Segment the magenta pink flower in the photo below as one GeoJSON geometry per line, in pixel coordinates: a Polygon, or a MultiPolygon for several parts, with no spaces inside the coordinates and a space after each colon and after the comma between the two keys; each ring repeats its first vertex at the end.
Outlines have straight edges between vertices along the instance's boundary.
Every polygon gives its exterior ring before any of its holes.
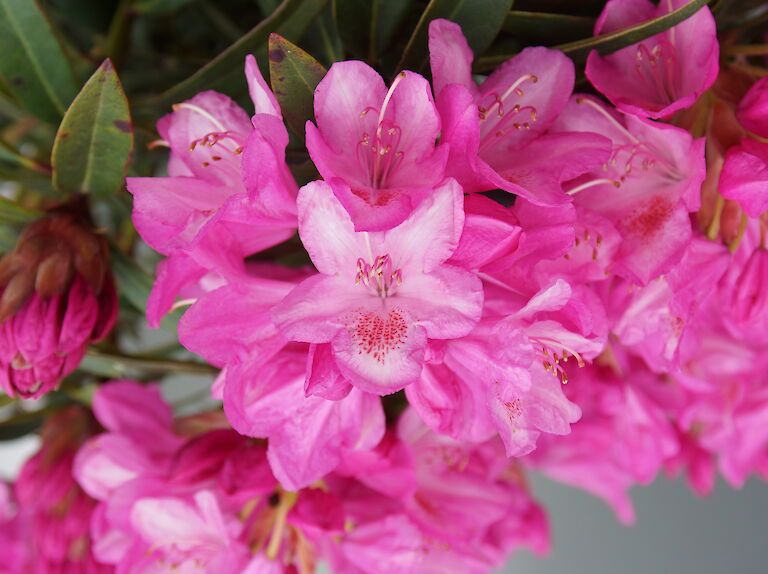
{"type": "Polygon", "coordinates": [[[376,231],[390,228],[400,224],[443,178],[447,149],[435,149],[435,141],[440,131],[440,124],[428,83],[424,78],[411,72],[403,72],[397,76],[388,90],[377,72],[361,61],[336,62],[315,90],[314,107],[317,127],[308,121],[306,130],[307,148],[316,166],[350,216],[357,231],[376,231]]]}
{"type": "Polygon", "coordinates": [[[765,77],[758,80],[749,90],[740,101],[736,113],[737,119],[746,130],[762,138],[768,138],[768,78],[765,77]]]}
{"type": "Polygon", "coordinates": [[[739,145],[730,148],[726,154],[719,181],[718,190],[723,197],[737,202],[743,211],[750,217],[758,217],[768,210],[768,144],[744,137],[739,145]]]}
{"type": "Polygon", "coordinates": [[[243,258],[288,239],[294,233],[296,224],[295,199],[297,188],[284,159],[288,136],[276,100],[264,81],[253,57],[246,58],[246,74],[256,114],[252,119],[227,96],[214,92],[204,92],[174,107],[174,111],[157,122],[162,144],[169,146],[168,177],[127,178],[128,189],[134,196],[133,221],[142,238],[160,253],[169,256],[158,266],[158,277],[148,304],[149,325],[157,326],[163,315],[171,309],[177,296],[193,300],[202,293],[221,285],[223,278],[241,273],[243,258]]]}
{"type": "Polygon", "coordinates": [[[80,488],[72,476],[73,459],[82,440],[91,434],[92,418],[82,409],[73,407],[50,417],[43,429],[41,449],[25,463],[17,479],[14,487],[18,510],[16,524],[20,530],[28,562],[13,574],[49,574],[53,572],[64,574],[110,574],[115,571],[112,566],[100,563],[96,558],[90,533],[91,518],[97,503],[80,488]]]}
{"type": "Polygon", "coordinates": [[[582,406],[583,418],[573,425],[572,432],[566,437],[543,436],[537,450],[524,460],[533,468],[557,480],[579,487],[604,499],[611,505],[622,522],[628,524],[634,522],[634,509],[628,494],[629,488],[635,484],[648,484],[654,479],[666,459],[677,454],[678,448],[675,432],[661,406],[654,401],[656,395],[661,394],[661,382],[643,368],[638,360],[625,365],[628,371],[620,376],[609,368],[586,367],[574,373],[573,379],[566,389],[570,398],[582,406]]]}
{"type": "Polygon", "coordinates": [[[458,25],[447,20],[438,19],[430,22],[429,43],[434,88],[443,125],[440,143],[447,143],[451,151],[446,173],[458,180],[466,192],[483,191],[500,188],[539,204],[548,205],[567,203],[568,199],[561,189],[561,181],[573,178],[602,163],[608,152],[608,143],[595,134],[545,134],[571,95],[574,79],[573,63],[561,52],[540,47],[528,48],[496,69],[479,88],[471,76],[472,53],[458,25]]]}
{"type": "MultiPolygon", "coordinates": [[[[679,110],[690,107],[706,89],[712,85],[718,74],[718,46],[714,19],[708,7],[704,6],[700,11],[672,28],[636,44],[603,57],[593,50],[587,59],[586,74],[593,85],[621,111],[643,117],[664,118],[679,110]]],[[[663,0],[656,6],[648,0],[609,0],[597,21],[594,30],[595,35],[611,33],[664,15],[683,6],[686,0],[663,0]]]]}
{"type": "Polygon", "coordinates": [[[274,475],[286,489],[294,491],[314,483],[335,469],[343,457],[354,451],[372,449],[381,439],[385,428],[384,414],[379,397],[351,387],[344,381],[344,392],[330,400],[319,396],[308,396],[311,389],[307,386],[310,376],[306,372],[307,355],[306,346],[293,345],[266,363],[254,360],[228,365],[223,390],[224,407],[228,418],[235,429],[243,435],[269,439],[267,456],[274,475]]]}
{"type": "Polygon", "coordinates": [[[467,334],[479,318],[482,305],[482,286],[476,276],[462,269],[444,263],[456,249],[464,219],[461,191],[457,183],[449,178],[400,225],[386,232],[356,232],[351,219],[325,182],[314,182],[301,189],[299,196],[299,234],[320,274],[305,280],[274,308],[273,317],[279,329],[288,340],[330,344],[336,365],[346,379],[360,389],[378,394],[389,394],[419,379],[428,340],[457,338],[467,334]]]}

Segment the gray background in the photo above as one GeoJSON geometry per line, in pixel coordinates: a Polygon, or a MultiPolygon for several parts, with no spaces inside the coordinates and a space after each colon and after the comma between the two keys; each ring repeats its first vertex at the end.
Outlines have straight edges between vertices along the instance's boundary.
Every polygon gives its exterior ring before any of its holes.
{"type": "Polygon", "coordinates": [[[525,551],[514,556],[502,572],[524,574],[764,574],[768,573],[768,484],[753,477],[742,490],[737,491],[721,481],[713,495],[705,499],[699,498],[690,491],[683,480],[671,481],[661,478],[649,487],[636,487],[632,492],[637,518],[634,526],[626,527],[618,523],[609,507],[586,493],[538,477],[533,481],[535,495],[547,509],[550,517],[553,541],[551,556],[541,559],[525,551]]]}

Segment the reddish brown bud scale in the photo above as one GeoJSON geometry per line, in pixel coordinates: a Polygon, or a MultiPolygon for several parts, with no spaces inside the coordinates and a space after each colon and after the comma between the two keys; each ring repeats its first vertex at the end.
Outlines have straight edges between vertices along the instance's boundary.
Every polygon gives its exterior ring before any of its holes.
{"type": "Polygon", "coordinates": [[[51,210],[48,215],[28,225],[21,235],[15,249],[0,259],[0,384],[8,394],[32,399],[56,387],[61,379],[78,365],[89,343],[103,338],[114,325],[117,312],[117,296],[108,263],[108,246],[104,237],[98,234],[92,224],[83,197],[51,210]]]}

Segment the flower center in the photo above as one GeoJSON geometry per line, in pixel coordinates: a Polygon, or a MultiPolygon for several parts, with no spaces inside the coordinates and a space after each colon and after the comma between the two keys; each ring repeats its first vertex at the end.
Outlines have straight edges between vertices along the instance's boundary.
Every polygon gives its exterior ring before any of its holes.
{"type": "Polygon", "coordinates": [[[189,148],[190,153],[199,147],[205,147],[209,148],[210,154],[210,161],[204,161],[200,164],[205,168],[212,162],[217,162],[223,159],[222,155],[229,154],[236,156],[242,155],[244,145],[238,136],[229,131],[212,132],[192,141],[189,148]]]}
{"type": "Polygon", "coordinates": [[[675,46],[668,40],[663,38],[650,48],[643,43],[639,44],[636,49],[636,63],[635,70],[642,81],[652,87],[655,92],[659,102],[666,103],[676,100],[675,66],[677,61],[675,46]]]}
{"type": "Polygon", "coordinates": [[[357,262],[357,272],[355,279],[355,284],[362,284],[378,297],[385,298],[394,295],[403,281],[401,269],[394,269],[390,256],[388,254],[383,256],[376,256],[373,261],[372,265],[362,258],[359,258],[357,262]]]}

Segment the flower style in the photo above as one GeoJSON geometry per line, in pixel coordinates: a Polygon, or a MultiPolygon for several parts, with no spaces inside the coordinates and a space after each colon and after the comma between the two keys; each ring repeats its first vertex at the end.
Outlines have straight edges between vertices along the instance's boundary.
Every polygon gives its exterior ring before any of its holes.
{"type": "MultiPolygon", "coordinates": [[[[699,12],[675,26],[642,42],[604,56],[593,50],[589,55],[586,68],[586,75],[595,87],[621,111],[643,117],[665,118],[677,111],[692,106],[701,94],[712,85],[718,74],[718,46],[714,19],[708,7],[704,6],[699,12]]],[[[666,14],[683,6],[686,0],[663,0],[656,6],[648,0],[609,0],[597,21],[594,30],[595,35],[614,32],[666,14]]]]}
{"type": "Polygon", "coordinates": [[[307,148],[318,170],[349,214],[357,231],[380,231],[399,225],[443,178],[447,148],[435,149],[435,141],[440,131],[440,123],[428,83],[424,78],[411,72],[401,72],[387,90],[380,75],[361,61],[336,62],[315,90],[314,106],[317,128],[309,121],[306,127],[307,148]]]}
{"type": "Polygon", "coordinates": [[[386,232],[356,232],[351,219],[326,182],[313,182],[301,189],[299,195],[299,234],[319,274],[305,280],[274,308],[273,317],[278,328],[288,340],[331,344],[334,362],[343,376],[359,389],[378,394],[386,394],[396,391],[417,380],[422,370],[428,339],[449,339],[467,335],[479,318],[483,300],[481,281],[470,272],[444,263],[456,249],[464,219],[461,188],[449,178],[400,225],[386,232]]]}

